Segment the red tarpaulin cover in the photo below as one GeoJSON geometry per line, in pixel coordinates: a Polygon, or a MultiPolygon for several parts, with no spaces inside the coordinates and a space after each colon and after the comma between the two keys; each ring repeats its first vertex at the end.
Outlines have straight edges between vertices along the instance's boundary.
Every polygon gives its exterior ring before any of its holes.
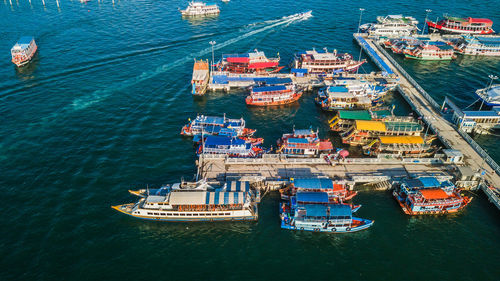
{"type": "Polygon", "coordinates": [[[256,62],[258,63],[253,63],[248,66],[249,69],[256,69],[265,68],[274,67],[278,65],[278,62],[256,62]]]}
{"type": "Polygon", "coordinates": [[[225,59],[228,61],[226,62],[235,63],[248,63],[250,59],[247,57],[229,57],[225,59]]]}

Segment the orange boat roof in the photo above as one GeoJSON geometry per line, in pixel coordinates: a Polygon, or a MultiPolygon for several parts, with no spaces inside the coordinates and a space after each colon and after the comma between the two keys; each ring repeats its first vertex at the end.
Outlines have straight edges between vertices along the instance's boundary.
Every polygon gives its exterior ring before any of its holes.
{"type": "Polygon", "coordinates": [[[192,70],[208,70],[209,68],[208,62],[204,61],[196,61],[194,65],[194,69],[192,70]]]}
{"type": "Polygon", "coordinates": [[[439,189],[426,189],[420,190],[420,192],[425,199],[433,200],[438,199],[445,199],[450,197],[446,192],[441,189],[437,188],[439,189]]]}
{"type": "Polygon", "coordinates": [[[338,191],[345,190],[344,184],[333,183],[333,191],[338,191]]]}

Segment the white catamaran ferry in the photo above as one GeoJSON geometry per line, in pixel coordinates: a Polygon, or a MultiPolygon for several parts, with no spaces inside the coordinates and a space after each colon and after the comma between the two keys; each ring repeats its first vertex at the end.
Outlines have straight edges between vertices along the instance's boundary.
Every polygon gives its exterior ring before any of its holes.
{"type": "Polygon", "coordinates": [[[250,190],[248,185],[228,184],[224,189],[212,191],[204,190],[199,185],[193,189],[162,188],[154,190],[131,192],[133,194],[141,196],[138,202],[120,205],[112,206],[112,208],[120,212],[137,218],[162,221],[217,221],[221,220],[225,221],[240,220],[257,220],[258,214],[256,194],[250,190]]]}
{"type": "Polygon", "coordinates": [[[37,50],[37,46],[33,37],[29,36],[25,36],[20,38],[18,42],[12,47],[11,51],[12,61],[16,66],[20,67],[25,65],[29,63],[34,56],[37,50]]]}
{"type": "Polygon", "coordinates": [[[212,15],[216,15],[220,13],[220,11],[219,7],[215,4],[207,4],[203,2],[199,2],[194,1],[190,2],[188,7],[184,10],[180,10],[182,16],[199,16],[212,15]]]}
{"type": "Polygon", "coordinates": [[[414,33],[418,31],[417,26],[418,22],[415,18],[407,16],[399,15],[390,15],[383,17],[381,16],[377,17],[377,23],[369,24],[365,24],[359,27],[361,30],[368,33],[370,36],[385,37],[394,37],[409,36],[414,33]]]}

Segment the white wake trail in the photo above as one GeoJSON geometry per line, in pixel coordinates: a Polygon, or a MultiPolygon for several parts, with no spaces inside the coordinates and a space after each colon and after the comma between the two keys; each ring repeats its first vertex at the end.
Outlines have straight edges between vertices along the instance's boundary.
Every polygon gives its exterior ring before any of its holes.
{"type": "MultiPolygon", "coordinates": [[[[200,51],[170,63],[158,67],[152,71],[145,72],[134,78],[124,81],[118,85],[113,85],[105,89],[98,90],[83,98],[75,99],[71,105],[74,110],[80,110],[99,102],[106,98],[116,91],[122,90],[152,78],[158,75],[166,72],[185,63],[192,61],[195,58],[209,54],[211,51],[211,47],[208,47],[200,51]]],[[[214,50],[218,50],[254,35],[260,33],[278,26],[287,24],[287,26],[293,22],[306,20],[312,16],[310,13],[300,13],[298,14],[290,15],[278,20],[274,23],[249,32],[228,40],[220,44],[214,45],[214,50]]],[[[176,97],[181,93],[177,93],[175,97],[176,97]]]]}

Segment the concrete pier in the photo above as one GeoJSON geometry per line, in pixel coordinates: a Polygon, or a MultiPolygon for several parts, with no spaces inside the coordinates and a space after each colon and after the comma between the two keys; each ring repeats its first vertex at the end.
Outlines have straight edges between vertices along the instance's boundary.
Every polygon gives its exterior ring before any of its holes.
{"type": "Polygon", "coordinates": [[[449,148],[460,151],[464,157],[464,164],[470,167],[472,170],[482,172],[485,185],[490,187],[497,192],[492,192],[486,193],[492,202],[499,202],[500,170],[500,166],[469,136],[444,118],[440,113],[440,106],[436,102],[396,61],[380,46],[377,43],[361,34],[354,34],[354,38],[372,59],[378,63],[375,64],[390,68],[388,69],[400,77],[400,83],[397,88],[401,94],[416,112],[422,117],[424,122],[432,129],[443,143],[449,148]]]}

